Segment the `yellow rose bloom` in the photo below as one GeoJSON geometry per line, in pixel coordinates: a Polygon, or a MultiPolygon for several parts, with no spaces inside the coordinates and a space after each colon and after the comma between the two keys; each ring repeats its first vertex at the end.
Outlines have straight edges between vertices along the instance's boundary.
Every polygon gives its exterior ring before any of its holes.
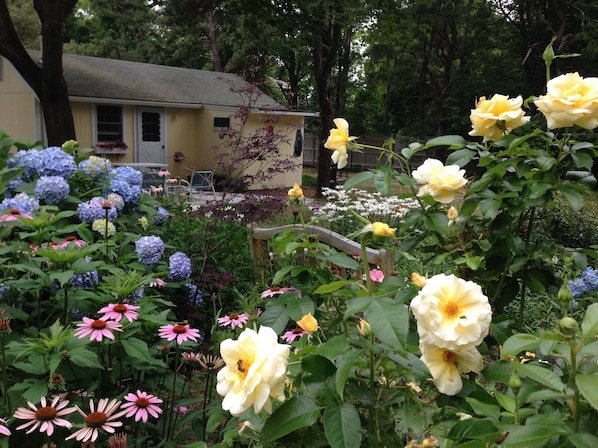
{"type": "Polygon", "coordinates": [[[303,198],[304,194],[302,189],[298,183],[294,183],[294,186],[288,192],[288,194],[289,198],[294,200],[303,198]]]}
{"type": "Polygon", "coordinates": [[[268,327],[262,326],[257,333],[248,327],[241,333],[237,341],[230,339],[223,341],[220,346],[221,356],[226,365],[217,373],[217,392],[224,397],[222,404],[223,409],[228,411],[234,416],[239,416],[253,406],[256,415],[264,408],[268,413],[272,412],[271,397],[279,401],[285,401],[284,389],[285,385],[290,346],[278,343],[278,337],[275,331],[268,327]]]}
{"type": "Polygon", "coordinates": [[[311,313],[307,313],[309,314],[304,315],[301,320],[298,321],[297,324],[300,328],[309,333],[313,333],[318,327],[318,321],[313,317],[311,313]]]}
{"type": "Polygon", "coordinates": [[[480,344],[488,333],[492,315],[491,307],[487,298],[479,285],[471,281],[466,281],[453,275],[438,274],[428,279],[416,297],[411,301],[410,308],[417,321],[417,328],[421,341],[450,350],[472,348],[480,344]]]}
{"type": "Polygon", "coordinates": [[[471,371],[479,373],[483,367],[483,359],[480,353],[475,348],[471,349],[459,349],[451,350],[425,343],[420,343],[420,349],[422,353],[421,360],[429,369],[434,383],[439,391],[447,395],[455,395],[460,392],[463,386],[461,374],[466,373],[471,371]]]}
{"type": "Polygon", "coordinates": [[[442,162],[436,159],[427,159],[419,168],[412,172],[412,176],[420,186],[417,197],[432,196],[435,201],[446,204],[452,202],[455,198],[457,194],[465,193],[465,185],[468,183],[464,176],[466,172],[457,165],[449,165],[445,166],[442,162]]]}
{"type": "Polygon", "coordinates": [[[539,97],[534,103],[546,118],[548,129],[568,127],[575,125],[588,129],[595,129],[598,125],[598,78],[583,78],[577,73],[567,73],[552,79],[547,84],[547,94],[539,97]]]}
{"type": "Polygon", "coordinates": [[[336,127],[336,129],[331,129],[329,136],[324,145],[325,148],[333,150],[332,161],[336,164],[338,169],[342,169],[346,166],[348,158],[347,147],[349,140],[349,124],[344,118],[337,118],[333,120],[336,127]]]}
{"type": "Polygon", "coordinates": [[[481,97],[477,105],[476,109],[471,110],[470,119],[472,123],[473,130],[468,133],[472,136],[482,136],[484,142],[500,140],[503,136],[509,133],[513,130],[529,122],[530,116],[524,116],[524,112],[522,108],[523,100],[521,96],[511,99],[507,96],[496,94],[489,101],[485,97],[481,97]]]}
{"type": "Polygon", "coordinates": [[[420,288],[424,286],[427,280],[427,276],[423,276],[415,272],[413,272],[410,277],[411,280],[414,285],[420,288]]]}
{"type": "Polygon", "coordinates": [[[373,223],[372,224],[372,231],[373,235],[381,237],[394,237],[396,232],[396,228],[390,228],[388,224],[380,222],[375,222],[373,223]]]}

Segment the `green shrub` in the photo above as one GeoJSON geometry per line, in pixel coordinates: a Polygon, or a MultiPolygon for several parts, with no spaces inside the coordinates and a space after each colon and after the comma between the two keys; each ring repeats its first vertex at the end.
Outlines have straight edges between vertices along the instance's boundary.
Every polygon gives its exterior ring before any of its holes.
{"type": "Polygon", "coordinates": [[[566,201],[561,198],[557,198],[556,203],[547,205],[541,212],[539,218],[540,225],[544,230],[545,235],[553,239],[564,246],[575,248],[588,248],[594,245],[598,245],[598,198],[594,195],[586,196],[584,205],[582,209],[578,211],[574,211],[566,201]]]}

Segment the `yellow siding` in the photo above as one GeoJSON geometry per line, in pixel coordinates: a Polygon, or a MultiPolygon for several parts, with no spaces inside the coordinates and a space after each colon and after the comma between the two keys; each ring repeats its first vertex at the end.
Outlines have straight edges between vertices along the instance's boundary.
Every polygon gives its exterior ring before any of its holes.
{"type": "Polygon", "coordinates": [[[191,109],[167,108],[165,112],[165,121],[167,142],[166,146],[167,154],[167,162],[172,177],[185,178],[193,168],[199,166],[199,162],[195,155],[198,142],[197,127],[196,122],[199,109],[191,109]],[[174,163],[174,154],[179,151],[185,156],[185,160],[181,163],[174,163]]]}
{"type": "Polygon", "coordinates": [[[11,64],[4,58],[0,57],[0,61],[2,68],[3,77],[0,81],[0,96],[2,99],[0,103],[0,129],[4,130],[11,138],[23,141],[33,142],[41,139],[41,122],[37,122],[31,117],[36,117],[36,97],[31,89],[24,81],[11,64]]]}

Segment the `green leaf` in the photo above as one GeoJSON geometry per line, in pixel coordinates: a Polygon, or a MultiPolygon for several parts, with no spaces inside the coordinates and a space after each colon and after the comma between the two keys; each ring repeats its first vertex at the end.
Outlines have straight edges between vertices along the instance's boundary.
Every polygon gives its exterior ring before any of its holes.
{"type": "Polygon", "coordinates": [[[362,297],[358,297],[354,299],[348,300],[344,315],[345,320],[351,317],[355,314],[360,313],[364,311],[369,307],[373,300],[373,298],[369,296],[362,297]]]}
{"type": "Polygon", "coordinates": [[[579,211],[583,207],[584,203],[584,198],[582,194],[575,188],[566,184],[560,185],[560,192],[570,205],[574,211],[579,211]]]}
{"type": "Polygon", "coordinates": [[[260,325],[266,326],[271,328],[278,334],[282,333],[286,326],[289,320],[289,316],[284,305],[272,305],[274,306],[267,307],[265,311],[260,315],[259,320],[260,325]]]}
{"type": "Polygon", "coordinates": [[[267,420],[261,432],[261,438],[262,442],[270,442],[286,435],[297,429],[308,427],[314,424],[320,415],[320,410],[314,398],[306,395],[301,395],[292,398],[280,406],[267,420]]]}
{"type": "Polygon", "coordinates": [[[598,330],[598,303],[593,303],[586,308],[585,314],[582,321],[581,327],[584,338],[594,338],[598,330]]]}
{"type": "Polygon", "coordinates": [[[598,410],[598,375],[577,374],[575,378],[576,385],[581,393],[586,399],[589,403],[594,409],[598,410]]]}
{"type": "Polygon", "coordinates": [[[576,433],[567,435],[567,437],[572,444],[573,444],[575,448],[593,448],[598,447],[598,437],[594,435],[587,433],[576,433]]]}
{"type": "Polygon", "coordinates": [[[325,357],[330,360],[334,360],[336,357],[341,356],[352,348],[344,335],[338,335],[317,346],[317,353],[325,357]]]}
{"type": "Polygon", "coordinates": [[[102,369],[103,367],[99,361],[97,352],[92,351],[84,347],[76,347],[68,351],[69,361],[75,365],[80,367],[95,368],[102,369]]]}
{"type": "Polygon", "coordinates": [[[496,399],[502,408],[511,413],[514,414],[517,406],[516,405],[515,399],[511,397],[501,393],[498,391],[494,391],[494,395],[496,399]]]}
{"type": "Polygon", "coordinates": [[[341,357],[337,365],[337,371],[335,379],[335,383],[336,391],[340,398],[343,399],[343,395],[345,384],[350,374],[352,369],[356,366],[356,362],[363,354],[362,350],[354,350],[356,349],[350,351],[341,357]]]}
{"type": "Polygon", "coordinates": [[[476,151],[467,148],[463,148],[450,153],[446,160],[446,165],[455,164],[463,167],[469,163],[477,153],[476,151]]]}
{"type": "Polygon", "coordinates": [[[592,169],[593,163],[593,159],[591,155],[587,153],[583,152],[574,152],[571,154],[575,167],[579,169],[584,168],[588,170],[588,171],[592,169]]]}
{"type": "Polygon", "coordinates": [[[440,211],[436,211],[425,215],[425,223],[427,227],[431,230],[436,232],[442,235],[446,235],[448,232],[448,218],[446,212],[440,211]]]}
{"type": "Polygon", "coordinates": [[[483,440],[491,436],[496,440],[500,437],[501,433],[499,433],[493,421],[489,419],[472,419],[474,418],[457,422],[450,430],[448,436],[452,440],[456,439],[460,440],[465,439],[483,440]]]}
{"type": "Polygon", "coordinates": [[[540,345],[541,341],[540,339],[530,334],[520,333],[521,334],[516,334],[510,337],[505,341],[503,345],[502,350],[503,355],[516,355],[521,352],[527,350],[531,350],[536,348],[540,345]]]}
{"type": "Polygon", "coordinates": [[[482,402],[474,398],[470,397],[466,397],[465,399],[475,413],[480,416],[489,418],[493,421],[497,423],[500,416],[500,409],[498,406],[482,402]]]}
{"type": "Polygon", "coordinates": [[[559,435],[567,434],[568,430],[566,428],[555,425],[544,425],[535,424],[531,425],[513,427],[504,442],[505,446],[512,447],[520,447],[527,448],[533,446],[539,446],[553,437],[559,435]]]}
{"type": "Polygon", "coordinates": [[[147,343],[139,339],[133,337],[129,337],[124,341],[122,345],[126,353],[132,358],[137,361],[140,361],[141,364],[145,364],[149,365],[153,364],[154,359],[149,353],[149,351],[147,343]]]}
{"type": "Polygon", "coordinates": [[[335,374],[336,368],[332,362],[323,356],[317,355],[304,355],[301,359],[301,363],[304,374],[304,379],[310,382],[319,381],[323,382],[327,378],[335,374]]]}
{"type": "Polygon", "coordinates": [[[348,190],[364,183],[372,180],[376,172],[369,170],[371,171],[365,171],[357,173],[349,177],[343,184],[343,189],[348,190]]]}
{"type": "Polygon", "coordinates": [[[323,415],[323,425],[326,438],[331,448],[359,448],[361,445],[361,438],[362,438],[360,417],[353,404],[345,403],[340,404],[332,401],[326,408],[323,415]]]}
{"type": "Polygon", "coordinates": [[[397,350],[403,351],[405,344],[409,326],[408,323],[409,318],[405,305],[399,304],[388,298],[381,298],[372,302],[368,309],[368,320],[375,335],[384,343],[397,350]]]}
{"type": "Polygon", "coordinates": [[[425,143],[424,148],[428,148],[436,146],[462,147],[468,144],[460,135],[445,135],[443,136],[436,137],[429,140],[425,143]]]}
{"type": "Polygon", "coordinates": [[[527,377],[541,384],[557,391],[562,391],[564,386],[558,376],[553,372],[547,368],[529,364],[516,364],[518,373],[521,373],[527,377]]]}
{"type": "Polygon", "coordinates": [[[315,290],[313,294],[328,294],[336,291],[346,286],[351,284],[353,282],[346,280],[339,280],[341,281],[336,281],[322,285],[315,290]]]}
{"type": "Polygon", "coordinates": [[[327,257],[326,260],[331,263],[348,269],[356,270],[360,268],[359,263],[352,257],[347,256],[349,255],[339,253],[339,254],[332,255],[327,257]]]}
{"type": "Polygon", "coordinates": [[[308,297],[301,297],[303,298],[290,300],[287,304],[286,310],[290,318],[296,321],[298,321],[304,316],[309,313],[314,314],[314,304],[312,300],[308,297]]]}

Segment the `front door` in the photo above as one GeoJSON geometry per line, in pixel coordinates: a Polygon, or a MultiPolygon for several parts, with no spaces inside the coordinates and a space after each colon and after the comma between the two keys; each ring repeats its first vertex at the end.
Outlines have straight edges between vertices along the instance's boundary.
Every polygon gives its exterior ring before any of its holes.
{"type": "Polygon", "coordinates": [[[166,163],[166,157],[164,127],[164,109],[152,107],[138,107],[136,110],[137,154],[137,162],[142,163],[166,163]]]}

